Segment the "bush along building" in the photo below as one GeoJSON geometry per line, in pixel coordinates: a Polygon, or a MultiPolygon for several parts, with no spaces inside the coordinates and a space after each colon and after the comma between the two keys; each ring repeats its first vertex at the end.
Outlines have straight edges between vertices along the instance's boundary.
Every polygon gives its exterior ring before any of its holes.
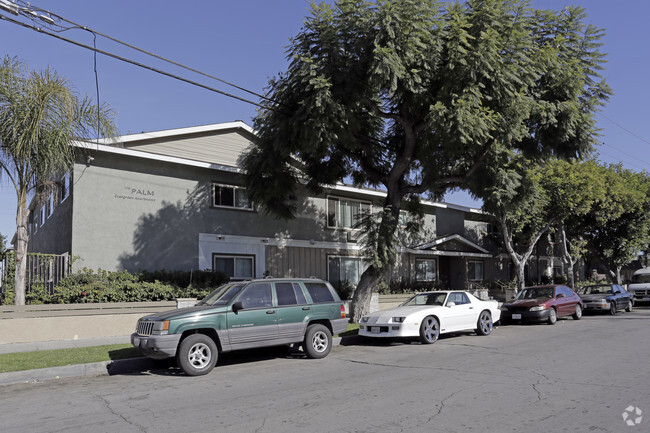
{"type": "MultiPolygon", "coordinates": [[[[128,135],[97,143],[74,143],[86,150],[71,170],[60,177],[58,190],[31,207],[29,251],[79,257],[74,261],[74,268],[114,270],[218,270],[236,279],[258,278],[266,275],[300,277],[314,276],[330,281],[336,286],[355,286],[366,264],[355,223],[360,213],[380,210],[383,195],[381,191],[357,188],[341,184],[329,187],[319,196],[304,195],[295,198],[299,209],[297,218],[287,221],[275,219],[256,210],[255,204],[248,200],[238,160],[254,138],[254,131],[244,122],[227,123],[128,135]]],[[[415,287],[427,287],[483,289],[497,281],[508,281],[513,277],[509,258],[496,249],[491,239],[493,225],[489,216],[476,209],[447,203],[423,202],[424,221],[420,241],[403,247],[392,270],[389,283],[415,287]]],[[[553,244],[548,245],[529,264],[528,277],[535,280],[558,269],[559,255],[553,257],[553,244]]]]}

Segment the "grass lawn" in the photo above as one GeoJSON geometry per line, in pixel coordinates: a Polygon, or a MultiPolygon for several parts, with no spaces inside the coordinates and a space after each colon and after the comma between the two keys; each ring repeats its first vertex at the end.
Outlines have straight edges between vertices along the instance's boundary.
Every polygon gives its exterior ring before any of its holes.
{"type": "Polygon", "coordinates": [[[0,373],[53,367],[115,360],[142,357],[143,355],[130,344],[119,344],[115,345],[108,345],[80,348],[60,349],[18,353],[0,354],[0,373]]]}
{"type": "MultiPolygon", "coordinates": [[[[119,344],[115,345],[108,345],[80,348],[61,349],[4,354],[0,354],[0,373],[72,365],[116,360],[141,357],[143,356],[140,351],[136,349],[130,344],[119,344]]],[[[356,335],[358,331],[358,324],[350,323],[347,331],[338,335],[340,337],[356,335]]]]}

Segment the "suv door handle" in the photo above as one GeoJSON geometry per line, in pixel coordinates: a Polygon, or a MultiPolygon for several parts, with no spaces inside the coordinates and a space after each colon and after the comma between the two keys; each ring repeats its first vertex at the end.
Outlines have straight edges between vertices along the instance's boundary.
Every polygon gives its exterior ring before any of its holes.
{"type": "Polygon", "coordinates": [[[302,310],[310,310],[310,307],[308,306],[306,307],[302,307],[302,310]]]}
{"type": "Polygon", "coordinates": [[[265,312],[267,313],[265,314],[275,314],[275,310],[269,310],[265,312]]]}

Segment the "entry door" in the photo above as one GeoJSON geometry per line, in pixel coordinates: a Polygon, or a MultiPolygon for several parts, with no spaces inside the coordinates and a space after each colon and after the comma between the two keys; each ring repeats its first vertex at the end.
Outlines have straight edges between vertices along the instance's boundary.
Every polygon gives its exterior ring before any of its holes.
{"type": "Polygon", "coordinates": [[[242,302],[244,308],[236,312],[231,310],[227,314],[229,340],[233,347],[260,347],[274,344],[278,337],[277,312],[273,305],[271,283],[252,283],[245,288],[235,302],[242,302]]]}

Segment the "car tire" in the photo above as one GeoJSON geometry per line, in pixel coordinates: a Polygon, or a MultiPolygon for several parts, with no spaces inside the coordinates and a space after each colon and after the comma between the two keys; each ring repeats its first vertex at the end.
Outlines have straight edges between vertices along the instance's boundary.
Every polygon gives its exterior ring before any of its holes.
{"type": "Polygon", "coordinates": [[[557,312],[554,307],[549,310],[549,316],[547,320],[547,323],[550,325],[555,325],[557,322],[557,312]]]}
{"type": "Polygon", "coordinates": [[[191,334],[180,342],[176,356],[177,362],[179,366],[187,375],[194,376],[204,375],[210,372],[216,364],[218,359],[218,349],[214,340],[210,337],[204,334],[191,334]]]}
{"type": "Polygon", "coordinates": [[[325,358],[330,352],[332,345],[332,337],[331,333],[327,327],[321,324],[311,324],[307,329],[304,340],[303,345],[304,350],[308,358],[315,359],[325,358]]]}
{"type": "Polygon", "coordinates": [[[438,320],[433,316],[426,316],[423,320],[420,326],[419,337],[420,342],[424,344],[432,344],[436,342],[439,336],[440,332],[440,325],[438,320]]]}
{"type": "Polygon", "coordinates": [[[628,304],[625,310],[627,312],[632,312],[633,310],[633,301],[629,299],[628,304]]]}
{"type": "Polygon", "coordinates": [[[492,317],[490,311],[485,310],[480,313],[477,323],[477,327],[475,331],[478,335],[484,336],[488,335],[493,331],[493,326],[492,317]]]}
{"type": "Polygon", "coordinates": [[[582,306],[581,308],[580,304],[576,304],[576,308],[574,313],[572,316],[574,320],[580,320],[582,317],[582,306]]]}
{"type": "Polygon", "coordinates": [[[610,301],[610,306],[609,313],[611,316],[615,316],[617,314],[617,310],[616,305],[614,301],[612,301],[611,303],[610,301]]]}

